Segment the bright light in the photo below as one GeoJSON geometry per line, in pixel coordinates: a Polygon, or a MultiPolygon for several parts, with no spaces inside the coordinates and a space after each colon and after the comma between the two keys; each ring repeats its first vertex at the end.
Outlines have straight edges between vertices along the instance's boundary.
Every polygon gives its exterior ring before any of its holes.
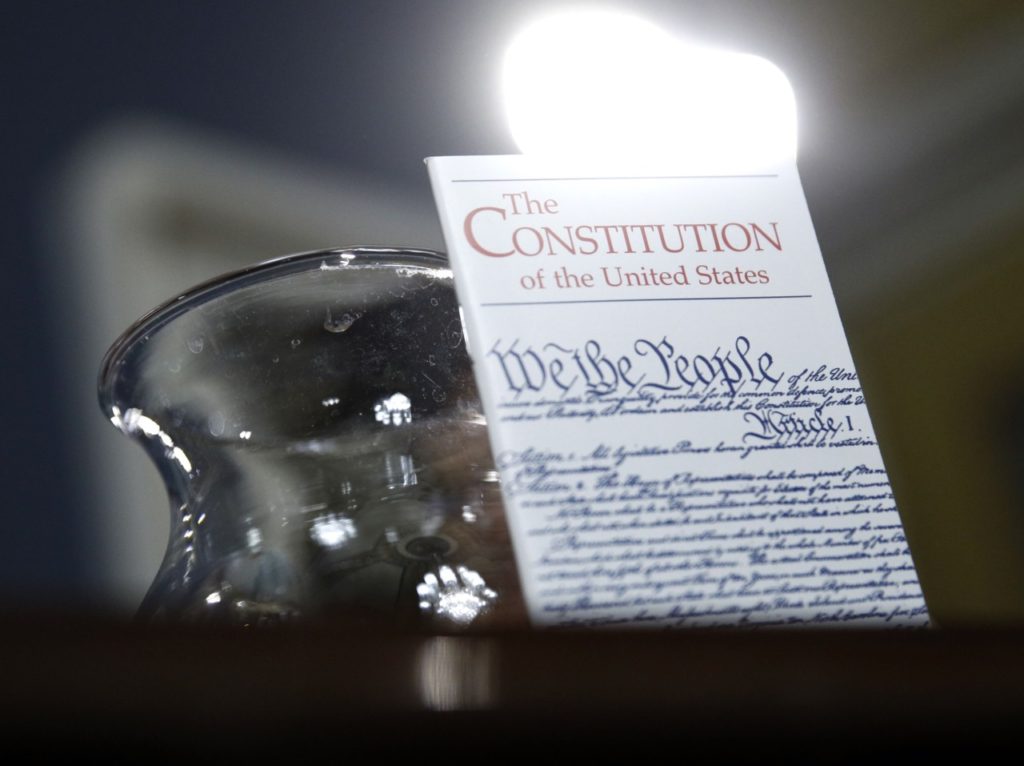
{"type": "Polygon", "coordinates": [[[567,11],[539,20],[516,36],[506,52],[502,76],[506,112],[513,137],[524,154],[576,157],[670,161],[697,169],[757,168],[796,159],[796,113],[794,93],[785,75],[770,62],[755,56],[719,51],[684,44],[649,22],[627,15],[605,11],[567,11]]]}
{"type": "Polygon", "coordinates": [[[315,520],[311,526],[311,535],[320,545],[330,548],[339,547],[356,536],[357,530],[353,520],[341,514],[329,514],[315,520]]]}

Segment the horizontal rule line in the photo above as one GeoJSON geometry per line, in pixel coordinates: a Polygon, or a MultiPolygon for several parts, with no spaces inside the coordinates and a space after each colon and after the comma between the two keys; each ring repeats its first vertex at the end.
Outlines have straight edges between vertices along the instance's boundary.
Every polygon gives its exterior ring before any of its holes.
{"type": "Polygon", "coordinates": [[[471,179],[453,179],[451,183],[481,183],[514,182],[563,181],[574,181],[655,180],[724,179],[742,179],[777,178],[779,174],[750,174],[746,175],[692,175],[670,176],[618,176],[596,177],[564,177],[542,178],[493,178],[471,179]]]}
{"type": "Polygon", "coordinates": [[[742,300],[769,300],[808,299],[814,297],[808,293],[799,295],[745,296],[697,297],[650,298],[600,299],[567,300],[561,301],[533,301],[511,302],[496,302],[480,303],[481,307],[524,306],[607,303],[638,302],[689,301],[719,301],[742,300]]]}

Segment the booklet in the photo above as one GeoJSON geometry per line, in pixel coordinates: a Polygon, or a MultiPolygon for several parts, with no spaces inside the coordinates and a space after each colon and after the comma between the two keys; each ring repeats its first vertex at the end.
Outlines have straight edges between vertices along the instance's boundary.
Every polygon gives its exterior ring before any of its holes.
{"type": "Polygon", "coordinates": [[[794,165],[749,174],[625,173],[612,166],[518,156],[429,158],[427,162],[447,244],[530,617],[538,626],[925,625],[927,612],[794,165]]]}

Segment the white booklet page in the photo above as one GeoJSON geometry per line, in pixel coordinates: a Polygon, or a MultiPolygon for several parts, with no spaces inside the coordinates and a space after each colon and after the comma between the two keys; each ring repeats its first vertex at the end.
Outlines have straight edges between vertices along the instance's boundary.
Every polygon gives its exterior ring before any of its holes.
{"type": "Polygon", "coordinates": [[[794,166],[746,175],[628,174],[565,162],[510,156],[432,158],[428,161],[502,485],[530,618],[538,625],[612,625],[687,626],[825,624],[910,626],[927,624],[927,612],[794,166]]]}

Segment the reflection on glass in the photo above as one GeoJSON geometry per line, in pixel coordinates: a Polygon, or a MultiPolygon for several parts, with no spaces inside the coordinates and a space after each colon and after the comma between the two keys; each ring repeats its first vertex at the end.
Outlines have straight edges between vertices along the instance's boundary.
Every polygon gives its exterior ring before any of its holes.
{"type": "Polygon", "coordinates": [[[454,570],[449,566],[441,564],[436,573],[428,572],[421,583],[416,586],[419,597],[419,606],[422,611],[435,613],[460,625],[468,625],[480,615],[497,598],[497,594],[488,587],[479,573],[460,565],[454,570]]]}
{"type": "Polygon", "coordinates": [[[114,345],[103,364],[100,401],[112,423],[145,447],[164,475],[175,510],[167,556],[141,609],[148,618],[221,619],[258,626],[301,617],[339,614],[354,619],[426,624],[440,629],[526,624],[510,544],[451,282],[444,260],[435,254],[376,250],[320,253],[281,259],[199,288],[142,319],[114,345]]]}
{"type": "Polygon", "coordinates": [[[316,543],[327,548],[338,548],[356,535],[357,531],[355,524],[352,519],[340,514],[327,514],[314,520],[311,526],[311,535],[316,543]]]}
{"type": "Polygon", "coordinates": [[[412,420],[410,399],[402,393],[396,393],[391,396],[377,402],[374,406],[375,417],[378,422],[385,425],[399,425],[408,423],[412,420]]]}

